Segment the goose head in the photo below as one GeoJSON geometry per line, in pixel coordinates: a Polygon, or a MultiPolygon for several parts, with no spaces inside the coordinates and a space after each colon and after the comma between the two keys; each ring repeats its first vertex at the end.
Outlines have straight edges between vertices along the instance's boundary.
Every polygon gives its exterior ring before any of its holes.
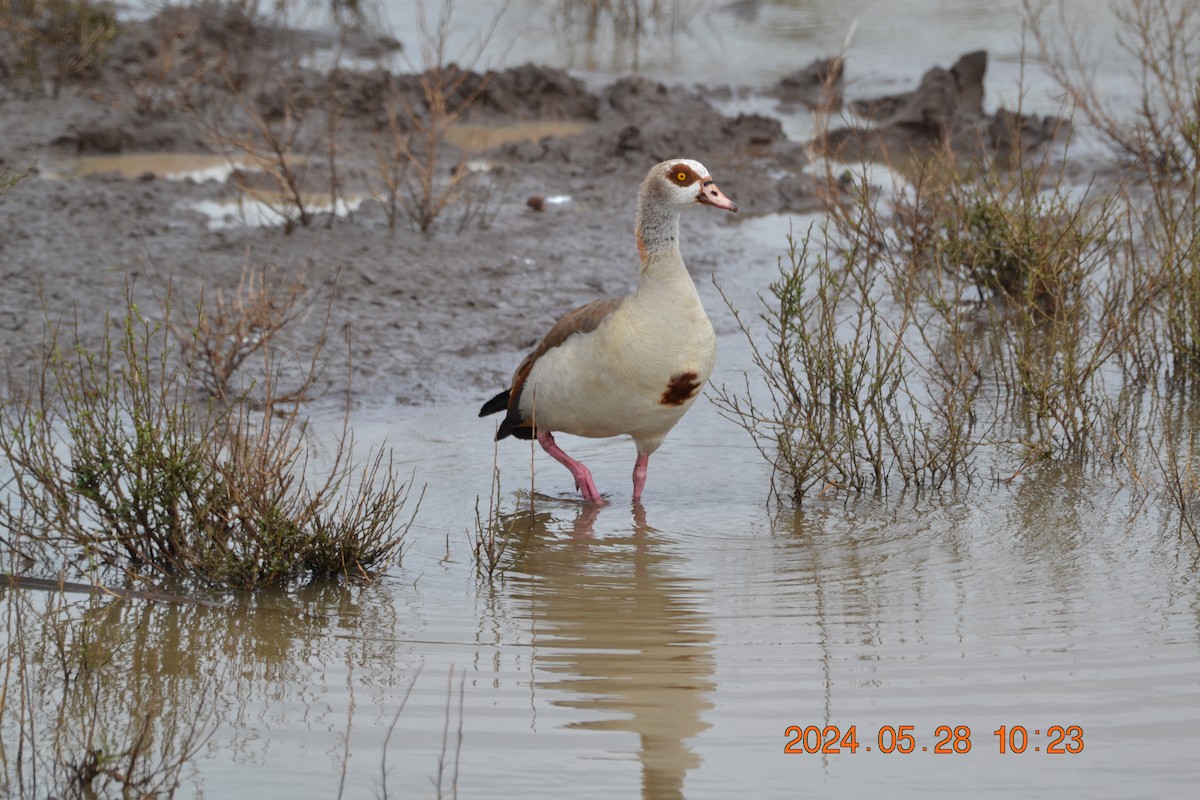
{"type": "Polygon", "coordinates": [[[672,159],[658,164],[652,168],[642,186],[644,198],[677,209],[681,209],[700,204],[736,213],[739,208],[716,185],[706,168],[698,162],[690,159],[672,159]]]}

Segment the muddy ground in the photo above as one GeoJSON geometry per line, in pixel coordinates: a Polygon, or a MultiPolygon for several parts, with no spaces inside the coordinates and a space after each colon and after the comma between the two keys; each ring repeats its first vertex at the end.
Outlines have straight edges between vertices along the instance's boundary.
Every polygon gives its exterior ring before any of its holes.
{"type": "MultiPolygon", "coordinates": [[[[504,384],[521,355],[562,311],[602,295],[626,292],[636,284],[636,253],[632,238],[636,188],[650,165],[673,156],[699,159],[746,214],[811,211],[820,207],[816,186],[805,173],[807,143],[788,141],[777,119],[758,115],[724,116],[709,102],[741,87],[705,92],[628,77],[595,92],[564,72],[528,64],[490,77],[467,76],[456,98],[477,95],[464,121],[492,127],[532,121],[580,122],[579,135],[510,142],[469,157],[489,168],[475,175],[467,199],[444,211],[433,234],[422,234],[405,222],[391,229],[384,206],[371,197],[345,217],[319,216],[306,226],[216,226],[195,204],[238,193],[227,181],[166,180],[152,173],[128,179],[107,173],[74,180],[55,177],[55,165],[81,155],[145,152],[218,153],[248,128],[247,107],[280,129],[302,116],[294,149],[310,159],[302,171],[309,188],[328,191],[330,142],[340,191],[353,197],[378,189],[378,147],[389,107],[424,109],[417,79],[370,65],[395,43],[358,32],[340,43],[347,67],[332,75],[305,67],[313,54],[328,53],[335,42],[328,36],[276,29],[228,10],[218,14],[168,9],[147,22],[122,22],[108,58],[94,77],[66,82],[58,99],[34,91],[12,71],[0,85],[0,169],[31,173],[0,198],[0,356],[7,371],[27,362],[42,346],[45,319],[76,318],[87,336],[96,334],[106,311],[121,308],[123,288],[132,280],[139,298],[161,295],[169,278],[183,298],[235,288],[246,266],[272,263],[317,290],[323,302],[336,278],[329,331],[351,333],[354,395],[419,405],[458,397],[480,402],[504,384]],[[569,197],[568,201],[539,204],[528,199],[569,197]]],[[[695,212],[683,219],[684,256],[695,275],[722,274],[740,255],[710,248],[715,227],[738,224],[738,219],[695,212]]],[[[298,355],[309,353],[321,334],[323,314],[315,313],[289,330],[284,344],[298,355]]],[[[333,393],[344,385],[345,346],[333,336],[325,387],[333,393]]],[[[776,87],[781,107],[798,101],[796,81],[812,80],[801,70],[791,84],[776,87]]],[[[955,103],[954,72],[942,70],[942,103],[955,103]]],[[[449,148],[438,174],[449,176],[459,152],[449,148]]],[[[840,68],[827,89],[840,95],[840,68]]],[[[939,126],[956,115],[931,115],[939,126]]]]}

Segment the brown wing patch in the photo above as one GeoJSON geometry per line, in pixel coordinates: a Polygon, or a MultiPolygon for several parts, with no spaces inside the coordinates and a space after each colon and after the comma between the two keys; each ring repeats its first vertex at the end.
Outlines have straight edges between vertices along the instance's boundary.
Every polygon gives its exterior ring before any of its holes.
{"type": "Polygon", "coordinates": [[[592,331],[619,307],[625,298],[621,297],[615,297],[598,300],[572,310],[559,319],[539,343],[535,350],[526,356],[520,364],[514,374],[511,387],[508,416],[505,422],[511,428],[529,428],[533,423],[519,418],[520,395],[526,380],[535,362],[548,351],[562,344],[573,335],[592,331]]]}
{"type": "Polygon", "coordinates": [[[674,406],[680,406],[695,396],[700,386],[699,377],[697,373],[689,371],[672,376],[660,399],[661,405],[674,406]]]}

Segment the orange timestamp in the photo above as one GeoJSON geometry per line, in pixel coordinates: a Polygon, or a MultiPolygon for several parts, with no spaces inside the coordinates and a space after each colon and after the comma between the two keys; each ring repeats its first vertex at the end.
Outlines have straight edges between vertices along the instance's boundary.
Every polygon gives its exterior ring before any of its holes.
{"type": "MultiPolygon", "coordinates": [[[[839,726],[793,725],[785,728],[784,754],[831,754],[867,752],[896,753],[932,752],[936,754],[966,754],[973,748],[971,727],[965,725],[942,725],[935,728],[933,742],[921,745],[914,734],[915,725],[883,725],[876,729],[873,740],[860,742],[856,724],[843,731],[839,726]]],[[[998,740],[998,754],[1019,754],[1029,751],[1050,754],[1077,754],[1084,750],[1083,730],[1079,725],[1052,725],[1045,728],[1034,728],[1031,735],[1028,727],[1021,725],[1002,725],[992,733],[998,740]]]]}

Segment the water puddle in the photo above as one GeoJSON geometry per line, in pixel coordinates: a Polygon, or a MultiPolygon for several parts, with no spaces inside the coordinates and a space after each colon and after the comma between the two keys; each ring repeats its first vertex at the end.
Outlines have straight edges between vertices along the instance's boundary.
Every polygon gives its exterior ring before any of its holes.
{"type": "MultiPolygon", "coordinates": [[[[128,180],[139,180],[149,177],[166,180],[229,183],[236,188],[236,193],[215,199],[196,200],[186,204],[188,208],[206,215],[210,228],[271,226],[300,216],[295,198],[260,186],[248,186],[235,179],[238,172],[261,174],[261,168],[249,157],[232,154],[168,153],[128,153],[82,157],[52,161],[45,167],[48,176],[63,180],[80,180],[96,175],[115,175],[128,180]]],[[[543,120],[496,126],[465,124],[452,126],[447,133],[447,141],[469,153],[478,154],[505,144],[538,140],[547,136],[565,137],[578,135],[586,129],[586,122],[543,120]]],[[[349,192],[335,199],[327,192],[305,192],[301,197],[306,213],[346,215],[356,210],[369,196],[364,192],[349,192]]],[[[485,160],[471,159],[467,168],[477,171],[488,171],[492,165],[485,160]]],[[[565,195],[544,198],[544,203],[559,204],[570,201],[565,195]]]]}
{"type": "Polygon", "coordinates": [[[479,153],[506,144],[522,142],[536,142],[545,137],[569,137],[582,134],[587,128],[586,123],[575,121],[551,120],[527,121],[497,126],[466,124],[454,125],[447,130],[447,141],[471,153],[479,153]]]}
{"type": "MultiPolygon", "coordinates": [[[[278,192],[273,192],[262,189],[243,189],[239,194],[214,200],[200,200],[189,204],[189,208],[200,212],[209,218],[209,227],[215,229],[234,227],[262,227],[280,224],[284,220],[297,218],[298,211],[294,200],[278,192]]],[[[368,198],[364,195],[353,195],[335,198],[328,193],[304,193],[301,200],[307,213],[311,215],[333,213],[339,216],[344,216],[356,210],[368,198]]]]}
{"type": "MultiPolygon", "coordinates": [[[[96,175],[115,175],[128,180],[140,180],[150,176],[163,180],[229,183],[235,193],[220,198],[191,201],[186,206],[205,215],[211,228],[260,227],[280,224],[284,220],[298,217],[299,209],[295,199],[283,193],[259,186],[249,186],[236,179],[238,173],[262,174],[254,159],[237,154],[165,153],[128,153],[92,156],[53,161],[46,166],[49,177],[64,180],[80,180],[96,175]]],[[[368,198],[365,193],[350,193],[334,198],[327,192],[305,192],[299,197],[307,214],[334,213],[342,217],[354,211],[368,198]]],[[[296,155],[295,162],[300,164],[304,159],[296,155]]]]}
{"type": "Polygon", "coordinates": [[[114,174],[126,179],[140,179],[148,175],[166,180],[226,181],[234,171],[253,168],[249,160],[242,156],[198,153],[129,153],[87,156],[50,162],[45,170],[50,176],[65,179],[82,179],[93,175],[114,174]]]}

